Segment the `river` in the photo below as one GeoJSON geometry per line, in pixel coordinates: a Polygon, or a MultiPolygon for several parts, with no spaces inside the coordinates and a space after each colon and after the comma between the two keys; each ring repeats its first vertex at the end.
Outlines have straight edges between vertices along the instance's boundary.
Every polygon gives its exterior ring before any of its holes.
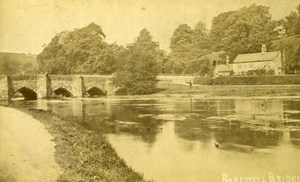
{"type": "Polygon", "coordinates": [[[116,99],[101,98],[97,99],[72,99],[65,101],[43,100],[22,102],[18,104],[52,111],[59,114],[63,117],[79,123],[86,128],[93,131],[104,133],[121,158],[125,160],[128,165],[138,172],[143,173],[146,179],[152,179],[156,181],[221,181],[225,178],[248,177],[270,178],[270,174],[279,177],[300,175],[300,99],[255,99],[251,98],[239,99],[192,99],[188,98],[132,99],[116,99]]]}

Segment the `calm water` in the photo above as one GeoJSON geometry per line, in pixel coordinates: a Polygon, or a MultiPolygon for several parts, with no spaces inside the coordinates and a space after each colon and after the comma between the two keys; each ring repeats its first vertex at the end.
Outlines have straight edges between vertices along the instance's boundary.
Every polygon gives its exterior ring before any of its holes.
{"type": "Polygon", "coordinates": [[[60,114],[64,117],[73,119],[88,129],[104,133],[119,155],[131,166],[137,171],[143,173],[146,178],[158,181],[222,181],[222,174],[231,177],[244,177],[249,176],[268,177],[270,172],[275,175],[288,176],[300,175],[300,130],[287,128],[293,126],[300,128],[300,100],[269,100],[264,99],[258,100],[251,99],[221,100],[174,99],[135,100],[117,99],[113,100],[104,98],[97,100],[43,101],[21,103],[49,110],[60,114]],[[216,142],[220,143],[220,148],[216,147],[216,142]]]}

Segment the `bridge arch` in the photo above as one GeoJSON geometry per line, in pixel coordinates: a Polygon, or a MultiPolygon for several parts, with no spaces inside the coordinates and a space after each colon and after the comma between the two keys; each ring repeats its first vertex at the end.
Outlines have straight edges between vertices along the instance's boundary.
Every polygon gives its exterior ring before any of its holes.
{"type": "Polygon", "coordinates": [[[25,100],[36,100],[37,98],[37,94],[34,90],[27,87],[21,87],[12,94],[11,97],[14,97],[17,93],[21,93],[23,96],[25,100]]]}
{"type": "Polygon", "coordinates": [[[62,95],[64,97],[72,97],[73,95],[70,91],[63,87],[61,87],[54,89],[53,92],[55,95],[62,95]]]}
{"type": "Polygon", "coordinates": [[[101,89],[97,87],[92,87],[88,89],[85,94],[87,94],[92,97],[93,96],[99,96],[106,95],[106,92],[101,89]]]}

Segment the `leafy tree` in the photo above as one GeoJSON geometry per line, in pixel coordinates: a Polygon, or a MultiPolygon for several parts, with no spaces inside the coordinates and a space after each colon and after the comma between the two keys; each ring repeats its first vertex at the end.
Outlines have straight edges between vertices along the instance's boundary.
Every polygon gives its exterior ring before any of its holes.
{"type": "Polygon", "coordinates": [[[183,24],[177,27],[174,31],[173,35],[171,39],[170,47],[172,52],[169,54],[168,58],[169,60],[167,64],[169,68],[169,72],[175,74],[192,74],[199,71],[195,69],[194,64],[198,58],[210,52],[209,50],[208,31],[205,24],[200,21],[195,26],[193,30],[188,24],[183,24]]]}
{"type": "Polygon", "coordinates": [[[225,12],[221,13],[217,16],[213,18],[212,23],[211,29],[209,33],[209,38],[211,43],[212,49],[212,50],[217,51],[222,49],[222,41],[223,37],[225,37],[226,30],[233,24],[233,22],[232,18],[230,18],[232,15],[236,13],[236,11],[231,11],[229,12],[225,12]]]}
{"type": "Polygon", "coordinates": [[[78,67],[77,72],[83,73],[102,74],[111,74],[115,72],[117,68],[117,62],[120,58],[119,57],[121,52],[124,51],[124,47],[120,46],[116,44],[112,44],[103,48],[99,54],[92,57],[86,62],[78,67]]]}
{"type": "Polygon", "coordinates": [[[113,84],[119,88],[117,94],[127,95],[130,94],[134,95],[139,94],[146,94],[153,93],[156,88],[157,79],[156,78],[158,74],[158,60],[163,58],[162,51],[158,47],[157,43],[153,41],[152,37],[149,31],[143,28],[140,33],[135,42],[126,49],[121,55],[122,59],[119,63],[117,71],[113,80],[113,84]]]}
{"type": "Polygon", "coordinates": [[[188,24],[183,24],[181,25],[180,25],[175,29],[172,37],[171,38],[170,47],[173,53],[174,52],[188,52],[191,50],[193,39],[193,31],[190,26],[186,25],[188,24]]]}
{"type": "Polygon", "coordinates": [[[54,37],[51,41],[37,57],[39,65],[41,71],[46,71],[50,73],[57,74],[89,73],[110,74],[114,72],[116,68],[116,58],[117,52],[122,49],[114,44],[109,46],[105,41],[104,43],[105,35],[101,27],[93,23],[92,23],[87,26],[80,29],[76,29],[73,31],[60,33],[54,37]]]}
{"type": "Polygon", "coordinates": [[[202,56],[211,52],[210,49],[210,44],[208,38],[208,31],[206,27],[206,24],[201,21],[199,21],[195,26],[193,30],[192,39],[193,37],[192,44],[192,53],[196,58],[200,58],[202,56]]]}
{"type": "Polygon", "coordinates": [[[300,34],[300,3],[297,7],[297,11],[293,11],[287,16],[283,19],[279,21],[279,24],[284,26],[282,27],[284,27],[286,31],[285,31],[287,36],[291,36],[300,34]]]}
{"type": "Polygon", "coordinates": [[[300,52],[300,37],[298,36],[289,36],[291,37],[287,37],[275,40],[272,43],[272,47],[270,47],[274,50],[279,50],[282,52],[283,56],[283,66],[285,73],[298,73],[300,70],[300,60],[299,56],[300,52]]]}
{"type": "Polygon", "coordinates": [[[275,36],[273,29],[275,28],[275,22],[271,21],[271,16],[269,12],[269,8],[264,6],[254,4],[248,7],[245,7],[239,10],[220,14],[215,18],[213,20],[212,28],[210,34],[211,43],[216,45],[214,50],[225,50],[229,54],[231,59],[235,58],[237,54],[246,53],[259,52],[261,47],[262,42],[268,44],[269,46],[271,41],[275,36]]]}

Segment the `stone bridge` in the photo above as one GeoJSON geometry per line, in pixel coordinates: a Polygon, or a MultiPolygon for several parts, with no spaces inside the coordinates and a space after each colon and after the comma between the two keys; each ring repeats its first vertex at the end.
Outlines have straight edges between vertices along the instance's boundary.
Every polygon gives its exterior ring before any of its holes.
{"type": "Polygon", "coordinates": [[[39,98],[48,98],[54,95],[59,95],[67,97],[81,97],[87,95],[91,96],[98,95],[109,95],[113,94],[113,87],[111,84],[112,79],[112,75],[58,75],[39,74],[35,75],[20,75],[0,76],[0,100],[10,100],[18,92],[22,94],[26,100],[33,100],[39,98]]]}
{"type": "MultiPolygon", "coordinates": [[[[113,95],[117,89],[113,87],[111,83],[113,75],[58,75],[38,74],[35,75],[7,75],[9,76],[0,75],[0,100],[11,100],[11,98],[19,92],[28,100],[34,100],[40,98],[48,98],[52,96],[59,95],[67,97],[82,97],[87,95],[91,96],[100,95],[113,95]]],[[[194,76],[159,76],[156,78],[160,81],[165,81],[169,82],[173,84],[188,84],[189,82],[193,82],[194,76]]]]}

